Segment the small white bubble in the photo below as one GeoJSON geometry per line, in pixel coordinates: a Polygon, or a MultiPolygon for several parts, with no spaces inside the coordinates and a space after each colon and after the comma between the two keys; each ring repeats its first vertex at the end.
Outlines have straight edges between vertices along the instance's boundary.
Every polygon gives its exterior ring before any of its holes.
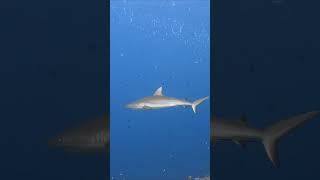
{"type": "Polygon", "coordinates": [[[158,66],[156,65],[154,65],[154,69],[157,70],[158,70],[158,66]]]}

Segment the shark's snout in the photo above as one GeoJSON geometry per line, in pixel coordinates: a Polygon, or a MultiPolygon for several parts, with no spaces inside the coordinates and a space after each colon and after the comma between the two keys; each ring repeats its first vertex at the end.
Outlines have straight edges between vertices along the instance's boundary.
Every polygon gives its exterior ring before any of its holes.
{"type": "Polygon", "coordinates": [[[54,137],[48,140],[48,142],[47,142],[49,147],[59,147],[63,145],[63,137],[61,136],[58,136],[54,137]]]}
{"type": "Polygon", "coordinates": [[[139,109],[143,108],[143,104],[134,102],[132,103],[130,103],[126,105],[126,108],[133,109],[139,109]]]}
{"type": "Polygon", "coordinates": [[[128,105],[127,103],[126,108],[133,109],[135,108],[135,105],[131,103],[129,104],[128,105]]]}

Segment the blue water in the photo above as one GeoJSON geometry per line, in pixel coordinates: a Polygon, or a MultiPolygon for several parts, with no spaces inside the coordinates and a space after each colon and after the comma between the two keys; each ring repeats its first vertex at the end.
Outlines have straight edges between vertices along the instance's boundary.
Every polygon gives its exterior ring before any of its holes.
{"type": "Polygon", "coordinates": [[[110,66],[111,126],[111,179],[164,180],[185,179],[189,176],[202,176],[210,174],[209,121],[210,108],[208,100],[198,107],[198,114],[194,114],[191,108],[184,108],[180,107],[156,110],[134,111],[125,108],[125,104],[143,97],[152,95],[156,89],[163,85],[163,95],[180,98],[186,98],[191,101],[210,95],[210,81],[209,24],[209,1],[111,1],[111,57],[110,66]]]}

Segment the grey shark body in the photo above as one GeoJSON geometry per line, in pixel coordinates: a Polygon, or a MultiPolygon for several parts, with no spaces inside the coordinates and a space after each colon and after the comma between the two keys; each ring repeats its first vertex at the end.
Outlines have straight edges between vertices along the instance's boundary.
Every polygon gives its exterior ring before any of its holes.
{"type": "Polygon", "coordinates": [[[309,120],[313,119],[320,114],[320,111],[313,111],[304,113],[288,118],[279,121],[274,124],[262,129],[255,128],[249,127],[244,119],[237,121],[232,121],[219,118],[211,118],[211,144],[223,140],[227,140],[232,141],[240,145],[244,145],[248,141],[257,140],[262,142],[266,151],[268,157],[275,167],[278,165],[277,150],[277,144],[279,139],[285,135],[289,133],[294,129],[300,126],[309,120]]]}
{"type": "MultiPolygon", "coordinates": [[[[211,127],[211,144],[221,141],[232,141],[240,145],[242,145],[249,141],[262,141],[268,157],[275,167],[278,165],[277,152],[277,144],[279,139],[301,125],[314,118],[320,114],[320,111],[311,111],[277,121],[276,123],[261,129],[249,127],[244,119],[237,121],[229,120],[218,118],[211,118],[210,129],[211,127]]],[[[106,118],[101,118],[97,120],[93,120],[75,128],[68,129],[64,132],[56,136],[49,141],[50,146],[63,148],[68,151],[87,152],[98,152],[96,151],[104,152],[109,149],[110,142],[109,127],[109,116],[106,118]]]]}
{"type": "Polygon", "coordinates": [[[160,87],[154,92],[153,96],[151,96],[145,97],[134,102],[128,104],[126,107],[130,109],[138,110],[157,109],[173,107],[178,106],[191,106],[194,112],[195,114],[196,112],[196,107],[204,101],[209,98],[208,96],[197,100],[193,102],[191,102],[181,99],[174,98],[172,97],[164,96],[162,92],[162,87],[160,87]]]}

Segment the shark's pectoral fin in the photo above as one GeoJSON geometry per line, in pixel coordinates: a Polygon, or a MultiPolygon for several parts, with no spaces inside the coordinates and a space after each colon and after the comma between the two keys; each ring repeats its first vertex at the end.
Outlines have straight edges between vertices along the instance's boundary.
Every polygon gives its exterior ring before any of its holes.
{"type": "Polygon", "coordinates": [[[153,96],[163,96],[162,91],[162,87],[160,87],[154,92],[153,96]]]}
{"type": "Polygon", "coordinates": [[[145,110],[152,109],[148,106],[143,106],[142,109],[145,110]]]}
{"type": "Polygon", "coordinates": [[[244,140],[233,139],[233,142],[238,145],[242,147],[240,148],[245,148],[246,146],[246,141],[244,140]]]}

